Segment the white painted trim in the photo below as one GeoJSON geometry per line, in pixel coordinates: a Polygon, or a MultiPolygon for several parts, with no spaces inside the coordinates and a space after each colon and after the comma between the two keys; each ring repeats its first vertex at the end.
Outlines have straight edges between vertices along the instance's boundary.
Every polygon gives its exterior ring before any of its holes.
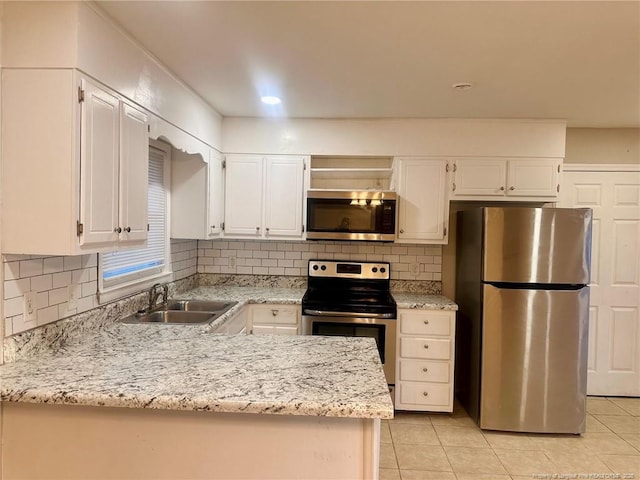
{"type": "Polygon", "coordinates": [[[573,164],[563,163],[563,172],[585,171],[588,172],[640,172],[640,165],[628,164],[573,164]]]}

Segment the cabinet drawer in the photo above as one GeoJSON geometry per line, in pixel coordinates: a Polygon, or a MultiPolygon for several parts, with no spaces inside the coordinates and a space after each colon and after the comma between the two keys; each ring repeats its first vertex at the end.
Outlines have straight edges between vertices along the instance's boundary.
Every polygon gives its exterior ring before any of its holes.
{"type": "Polygon", "coordinates": [[[442,360],[449,360],[451,356],[451,340],[447,339],[421,338],[406,337],[400,338],[400,356],[406,358],[418,358],[442,360]]]}
{"type": "Polygon", "coordinates": [[[451,319],[451,314],[448,312],[416,312],[407,313],[400,313],[400,333],[414,335],[433,335],[450,336],[452,333],[451,328],[452,324],[451,319]]]}
{"type": "Polygon", "coordinates": [[[432,382],[445,383],[449,383],[451,375],[451,366],[449,362],[439,362],[408,360],[400,360],[399,365],[399,381],[406,381],[432,382]]]}
{"type": "Polygon", "coordinates": [[[298,306],[282,305],[271,305],[267,306],[255,306],[252,313],[252,318],[253,324],[274,324],[297,325],[298,321],[298,312],[301,308],[298,306]]]}
{"type": "Polygon", "coordinates": [[[297,327],[293,326],[264,325],[254,325],[252,332],[254,334],[263,334],[286,335],[297,335],[297,327]]]}
{"type": "Polygon", "coordinates": [[[450,403],[451,393],[451,386],[450,384],[407,382],[409,383],[399,383],[399,403],[404,404],[422,405],[445,406],[450,403]]]}

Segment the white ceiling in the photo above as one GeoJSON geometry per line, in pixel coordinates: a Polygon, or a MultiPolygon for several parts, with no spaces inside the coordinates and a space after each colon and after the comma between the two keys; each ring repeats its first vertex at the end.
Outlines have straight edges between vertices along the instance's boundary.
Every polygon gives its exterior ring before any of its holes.
{"type": "Polygon", "coordinates": [[[246,2],[98,1],[100,6],[149,50],[224,116],[257,116],[286,115],[291,117],[342,118],[409,117],[434,118],[539,118],[566,119],[572,127],[640,127],[640,0],[622,2],[600,1],[426,1],[418,2],[380,1],[366,2],[352,1],[246,2]],[[282,97],[282,106],[269,109],[259,102],[260,94],[276,94],[282,97]],[[474,88],[456,92],[451,84],[468,81],[474,88]]]}

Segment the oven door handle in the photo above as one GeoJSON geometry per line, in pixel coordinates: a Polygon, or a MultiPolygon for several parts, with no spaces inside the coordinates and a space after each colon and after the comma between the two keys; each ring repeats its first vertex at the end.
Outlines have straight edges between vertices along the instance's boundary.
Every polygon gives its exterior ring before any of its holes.
{"type": "Polygon", "coordinates": [[[396,318],[396,315],[392,313],[382,313],[374,314],[376,313],[349,312],[327,311],[311,309],[305,309],[303,313],[308,315],[319,316],[344,317],[371,318],[382,318],[391,319],[396,318]]]}

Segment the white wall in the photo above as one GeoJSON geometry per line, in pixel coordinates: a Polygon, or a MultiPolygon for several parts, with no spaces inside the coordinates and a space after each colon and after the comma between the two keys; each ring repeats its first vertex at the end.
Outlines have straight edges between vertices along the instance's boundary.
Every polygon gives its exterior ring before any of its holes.
{"type": "Polygon", "coordinates": [[[565,122],[542,121],[399,119],[269,119],[224,117],[222,124],[222,144],[224,153],[246,153],[338,155],[377,155],[492,156],[565,157],[565,122]]]}
{"type": "Polygon", "coordinates": [[[565,163],[613,164],[640,164],[640,128],[618,128],[606,129],[584,128],[567,128],[565,163]]]}

